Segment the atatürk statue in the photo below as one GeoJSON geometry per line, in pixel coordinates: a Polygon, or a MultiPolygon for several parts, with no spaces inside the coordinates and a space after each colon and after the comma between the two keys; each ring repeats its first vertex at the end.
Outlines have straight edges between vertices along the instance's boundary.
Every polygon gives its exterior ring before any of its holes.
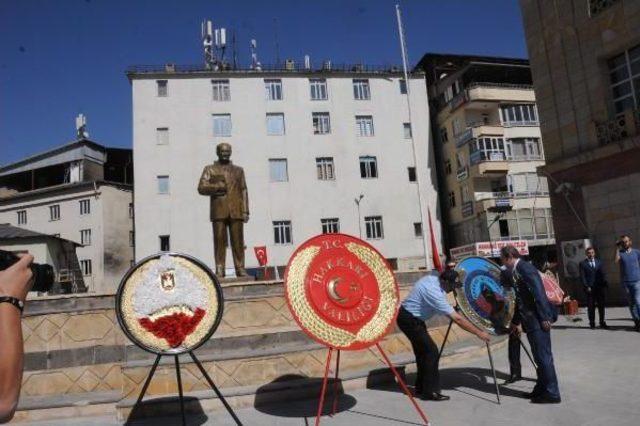
{"type": "Polygon", "coordinates": [[[216,268],[216,273],[220,278],[225,276],[225,266],[227,242],[227,228],[229,229],[230,241],[236,273],[238,277],[247,275],[244,265],[244,251],[243,224],[249,220],[248,195],[243,169],[232,164],[230,160],[232,149],[228,143],[219,143],[216,149],[218,160],[214,164],[205,166],[198,187],[199,194],[210,196],[210,219],[213,227],[214,249],[216,268]]]}

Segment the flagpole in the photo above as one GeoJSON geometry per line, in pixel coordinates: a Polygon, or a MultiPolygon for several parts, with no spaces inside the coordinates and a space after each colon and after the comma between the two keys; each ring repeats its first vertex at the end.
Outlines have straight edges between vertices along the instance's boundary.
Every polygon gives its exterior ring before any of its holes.
{"type": "Polygon", "coordinates": [[[428,252],[429,252],[425,229],[426,218],[424,212],[421,188],[421,170],[418,166],[417,156],[413,128],[413,124],[410,97],[410,82],[407,67],[407,53],[404,32],[399,4],[395,5],[399,37],[402,57],[403,69],[406,91],[406,98],[409,122],[410,130],[410,136],[414,166],[416,169],[416,179],[419,209],[422,227],[422,242],[425,266],[429,270],[428,252]]]}

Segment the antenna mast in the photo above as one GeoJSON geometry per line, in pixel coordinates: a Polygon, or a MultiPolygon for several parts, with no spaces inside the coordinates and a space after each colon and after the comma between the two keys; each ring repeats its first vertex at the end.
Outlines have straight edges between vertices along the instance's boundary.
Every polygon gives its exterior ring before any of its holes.
{"type": "Polygon", "coordinates": [[[201,28],[201,35],[203,44],[205,60],[205,68],[213,70],[218,70],[226,68],[227,64],[224,62],[224,58],[226,47],[226,29],[224,28],[214,29],[213,24],[211,20],[202,21],[201,28]]]}

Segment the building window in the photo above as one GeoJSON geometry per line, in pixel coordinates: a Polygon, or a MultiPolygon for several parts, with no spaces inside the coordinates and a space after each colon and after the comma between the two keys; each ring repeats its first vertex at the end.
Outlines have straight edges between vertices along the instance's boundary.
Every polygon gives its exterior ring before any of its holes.
{"type": "Polygon", "coordinates": [[[323,234],[335,233],[339,233],[340,231],[339,219],[337,218],[324,218],[326,219],[321,219],[322,231],[323,234]]]}
{"type": "Polygon", "coordinates": [[[312,118],[313,128],[314,134],[329,134],[331,130],[330,125],[330,116],[328,112],[323,112],[319,113],[312,113],[312,118]]]}
{"type": "Polygon", "coordinates": [[[86,215],[90,214],[90,200],[88,199],[84,200],[80,200],[79,202],[79,205],[80,215],[86,215]]]}
{"type": "Polygon", "coordinates": [[[442,127],[439,132],[440,136],[440,139],[441,143],[445,143],[448,142],[448,136],[447,129],[446,127],[442,127]]]}
{"type": "Polygon", "coordinates": [[[90,246],[91,244],[91,229],[80,230],[81,244],[81,245],[86,246],[90,246]]]}
{"type": "Polygon", "coordinates": [[[17,223],[18,225],[22,225],[27,224],[27,211],[25,210],[19,210],[21,211],[17,211],[17,223]]]}
{"type": "Polygon", "coordinates": [[[412,132],[411,123],[403,123],[403,134],[405,139],[411,139],[412,137],[412,132]]]}
{"type": "Polygon", "coordinates": [[[467,185],[463,185],[460,187],[461,199],[461,203],[463,203],[463,204],[471,201],[471,199],[469,189],[467,185]]]}
{"type": "Polygon", "coordinates": [[[50,221],[55,221],[60,220],[60,206],[58,205],[53,205],[49,207],[50,213],[50,221]]]}
{"type": "Polygon", "coordinates": [[[159,237],[160,251],[165,252],[166,252],[170,251],[170,236],[168,235],[160,235],[159,237]]]}
{"type": "Polygon", "coordinates": [[[595,16],[604,10],[605,10],[620,0],[589,0],[589,13],[590,17],[595,16]]]}
{"type": "Polygon", "coordinates": [[[455,192],[452,191],[448,193],[449,206],[453,208],[454,206],[455,208],[456,204],[455,192]]]}
{"type": "Polygon", "coordinates": [[[128,210],[129,218],[134,218],[134,207],[133,203],[129,203],[128,210]]]}
{"type": "Polygon", "coordinates": [[[130,247],[134,247],[135,245],[135,232],[131,230],[130,232],[129,230],[129,245],[130,247]]]}
{"type": "Polygon", "coordinates": [[[408,167],[407,170],[408,170],[408,174],[409,182],[416,182],[417,178],[416,173],[416,168],[414,167],[408,167]]]}
{"type": "Polygon", "coordinates": [[[359,160],[360,162],[360,170],[361,178],[377,178],[378,176],[377,160],[375,156],[361,156],[359,160]]]}
{"type": "Polygon", "coordinates": [[[316,159],[316,164],[317,174],[318,180],[331,180],[335,179],[335,170],[333,157],[321,157],[316,159]]]}
{"type": "Polygon", "coordinates": [[[213,114],[213,135],[219,137],[230,137],[232,130],[231,114],[213,114]]]}
{"type": "Polygon", "coordinates": [[[267,113],[266,118],[267,134],[271,136],[277,136],[285,134],[285,130],[284,113],[267,113]]]}
{"type": "Polygon", "coordinates": [[[512,139],[507,139],[505,146],[507,159],[513,161],[538,160],[542,160],[543,158],[541,145],[539,138],[516,138],[512,139]]]}
{"type": "Polygon", "coordinates": [[[383,224],[381,216],[371,216],[365,217],[366,239],[383,239],[383,224]]]}
{"type": "Polygon", "coordinates": [[[529,172],[527,173],[519,173],[507,175],[507,181],[508,191],[514,196],[528,197],[534,195],[545,195],[549,194],[548,181],[545,176],[540,176],[534,172],[529,172]]]}
{"type": "Polygon", "coordinates": [[[500,108],[500,113],[502,124],[505,126],[537,126],[538,124],[537,110],[535,104],[517,104],[513,105],[502,105],[500,108]]]}
{"type": "Polygon", "coordinates": [[[273,221],[274,239],[274,243],[277,245],[285,245],[292,244],[292,232],[291,221],[273,221]]]}
{"type": "Polygon", "coordinates": [[[608,63],[610,79],[610,85],[612,93],[614,109],[617,114],[629,109],[640,108],[640,45],[639,45],[609,60],[608,63]]]}
{"type": "Polygon", "coordinates": [[[407,87],[406,80],[404,79],[400,79],[399,81],[399,85],[400,93],[403,94],[407,94],[407,87]]]}
{"type": "Polygon", "coordinates": [[[265,83],[266,97],[267,100],[282,100],[283,96],[282,81],[279,79],[265,79],[264,82],[265,83]]]}
{"type": "Polygon", "coordinates": [[[229,80],[224,79],[220,80],[211,80],[212,86],[212,97],[213,101],[230,101],[230,85],[229,80]]]}
{"type": "Polygon", "coordinates": [[[82,273],[85,276],[91,276],[92,274],[92,261],[90,260],[80,260],[80,265],[82,273]]]}
{"type": "Polygon", "coordinates": [[[506,156],[503,137],[481,137],[473,140],[469,145],[469,154],[471,165],[476,164],[482,161],[504,161],[506,156]]]}
{"type": "Polygon", "coordinates": [[[309,79],[310,87],[310,94],[311,100],[327,100],[328,96],[327,83],[325,79],[309,79]]]}
{"type": "Polygon", "coordinates": [[[373,120],[372,116],[356,116],[356,121],[357,135],[361,137],[369,137],[374,136],[374,131],[373,120]]]}
{"type": "Polygon", "coordinates": [[[156,143],[159,145],[165,145],[169,144],[169,128],[165,127],[160,127],[162,128],[156,128],[156,143]]]}
{"type": "Polygon", "coordinates": [[[452,164],[450,159],[446,159],[448,160],[445,160],[445,174],[448,175],[452,174],[452,164]]]}
{"type": "Polygon", "coordinates": [[[156,80],[157,88],[157,96],[160,97],[167,97],[168,95],[168,80],[156,80]]]}
{"type": "Polygon", "coordinates": [[[270,179],[271,182],[284,182],[288,181],[288,174],[287,159],[269,159],[269,163],[270,179]]]}
{"type": "Polygon", "coordinates": [[[158,193],[161,194],[169,194],[169,176],[165,175],[161,176],[157,176],[157,183],[158,193]]]}
{"type": "Polygon", "coordinates": [[[369,80],[365,79],[353,79],[353,85],[354,99],[359,100],[370,100],[370,91],[369,80]]]}
{"type": "Polygon", "coordinates": [[[415,237],[420,238],[423,236],[422,222],[414,222],[413,225],[414,229],[414,233],[415,237]]]}

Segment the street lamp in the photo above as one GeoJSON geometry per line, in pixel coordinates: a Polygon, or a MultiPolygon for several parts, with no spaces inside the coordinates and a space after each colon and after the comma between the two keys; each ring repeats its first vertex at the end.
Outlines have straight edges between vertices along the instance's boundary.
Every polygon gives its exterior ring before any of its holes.
{"type": "Polygon", "coordinates": [[[360,203],[363,198],[364,198],[364,194],[360,193],[359,196],[354,199],[355,204],[357,205],[358,218],[359,236],[361,240],[362,238],[362,231],[361,222],[360,203]]]}

